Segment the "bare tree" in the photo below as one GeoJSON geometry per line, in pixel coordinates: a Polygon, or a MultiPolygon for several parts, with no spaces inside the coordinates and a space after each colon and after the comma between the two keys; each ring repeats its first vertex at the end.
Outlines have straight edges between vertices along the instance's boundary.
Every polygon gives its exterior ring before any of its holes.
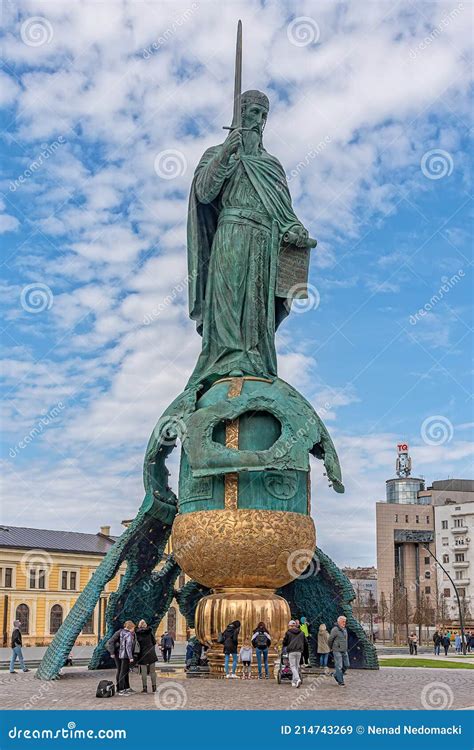
{"type": "Polygon", "coordinates": [[[386,600],[385,594],[386,593],[382,592],[379,603],[379,615],[382,625],[382,638],[384,644],[385,642],[385,621],[389,618],[390,614],[389,607],[386,600]]]}
{"type": "Polygon", "coordinates": [[[444,630],[448,616],[448,609],[445,596],[440,592],[436,601],[436,622],[440,624],[442,629],[444,630]]]}

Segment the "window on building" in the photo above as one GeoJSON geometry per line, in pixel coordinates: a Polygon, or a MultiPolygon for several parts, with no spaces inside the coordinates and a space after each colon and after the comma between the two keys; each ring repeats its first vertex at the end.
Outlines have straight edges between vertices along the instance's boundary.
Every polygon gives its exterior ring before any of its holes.
{"type": "Polygon", "coordinates": [[[464,553],[455,553],[455,562],[464,562],[465,560],[465,558],[464,553]]]}
{"type": "Polygon", "coordinates": [[[11,588],[12,586],[13,569],[10,567],[6,567],[4,571],[4,587],[7,588],[11,588]]]}
{"type": "Polygon", "coordinates": [[[426,517],[426,523],[429,524],[430,522],[430,517],[428,514],[426,517]]]}
{"type": "Polygon", "coordinates": [[[430,571],[426,571],[425,573],[425,577],[426,579],[430,579],[431,575],[430,571]]]}
{"type": "Polygon", "coordinates": [[[460,580],[463,579],[463,572],[462,570],[460,571],[455,571],[455,576],[456,580],[460,580]]]}
{"type": "Polygon", "coordinates": [[[45,589],[46,571],[43,569],[39,569],[38,572],[38,589],[45,589]]]}
{"type": "Polygon", "coordinates": [[[443,529],[447,529],[448,527],[448,522],[447,520],[443,520],[441,524],[441,528],[443,529]]]}
{"type": "Polygon", "coordinates": [[[415,518],[415,522],[418,523],[419,523],[419,515],[416,515],[415,518]]]}
{"type": "Polygon", "coordinates": [[[465,588],[458,587],[458,593],[460,597],[464,598],[465,596],[465,588]]]}
{"type": "Polygon", "coordinates": [[[15,619],[20,620],[20,632],[24,635],[29,634],[29,607],[25,604],[20,604],[16,609],[16,615],[15,619]]]}
{"type": "Polygon", "coordinates": [[[425,565],[429,565],[430,563],[430,557],[426,557],[425,555],[424,559],[424,563],[425,565]]]}
{"type": "Polygon", "coordinates": [[[82,631],[83,634],[86,635],[93,634],[94,632],[94,615],[92,614],[88,619],[84,625],[82,631]]]}
{"type": "Polygon", "coordinates": [[[76,590],[77,586],[77,571],[71,571],[63,570],[61,574],[61,590],[76,590]]]}
{"type": "Polygon", "coordinates": [[[443,596],[446,598],[449,598],[450,596],[450,589],[448,588],[444,588],[443,592],[443,596]]]}
{"type": "Polygon", "coordinates": [[[462,518],[455,518],[454,521],[454,526],[455,528],[459,528],[464,526],[464,519],[462,518]]]}
{"type": "Polygon", "coordinates": [[[395,514],[395,523],[398,523],[398,514],[395,514]]]}
{"type": "Polygon", "coordinates": [[[50,617],[50,634],[56,634],[62,624],[63,620],[63,609],[60,605],[56,604],[51,608],[50,617]]]}
{"type": "Polygon", "coordinates": [[[448,554],[444,554],[442,559],[443,563],[449,563],[449,556],[448,554]]]}
{"type": "Polygon", "coordinates": [[[407,515],[405,515],[405,522],[408,523],[409,521],[409,516],[407,515]]]}
{"type": "Polygon", "coordinates": [[[425,590],[424,588],[426,594],[430,594],[431,592],[431,587],[429,586],[425,586],[425,590]]]}
{"type": "Polygon", "coordinates": [[[448,546],[449,542],[447,537],[443,537],[442,540],[442,546],[448,546]]]}

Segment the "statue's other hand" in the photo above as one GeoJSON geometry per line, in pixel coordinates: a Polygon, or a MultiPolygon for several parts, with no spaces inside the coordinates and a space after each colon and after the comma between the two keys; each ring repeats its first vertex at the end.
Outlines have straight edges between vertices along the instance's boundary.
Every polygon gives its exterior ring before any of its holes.
{"type": "Polygon", "coordinates": [[[295,232],[297,236],[296,245],[298,247],[306,247],[309,234],[308,230],[301,225],[297,227],[295,232]]]}
{"type": "Polygon", "coordinates": [[[225,141],[223,145],[223,152],[226,158],[230,157],[232,154],[237,152],[242,145],[242,134],[241,129],[235,128],[237,129],[231,130],[225,141]]]}

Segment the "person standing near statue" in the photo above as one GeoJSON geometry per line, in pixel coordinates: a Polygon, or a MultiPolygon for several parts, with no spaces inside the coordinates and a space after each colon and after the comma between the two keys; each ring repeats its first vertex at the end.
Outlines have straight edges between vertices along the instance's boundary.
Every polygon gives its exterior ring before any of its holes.
{"type": "Polygon", "coordinates": [[[301,678],[299,672],[301,657],[304,651],[304,647],[306,638],[300,627],[295,620],[291,620],[288,625],[288,629],[283,639],[282,648],[286,650],[288,654],[289,664],[292,674],[292,686],[298,688],[301,683],[301,678]]]}
{"type": "Polygon", "coordinates": [[[238,657],[238,641],[241,623],[237,619],[229,624],[221,635],[220,642],[222,642],[224,647],[224,669],[226,678],[237,678],[236,672],[238,657]],[[230,660],[232,656],[232,672],[229,672],[230,660]]]}
{"type": "Polygon", "coordinates": [[[171,634],[167,631],[165,631],[161,638],[160,645],[163,657],[164,662],[170,662],[171,658],[172,649],[174,648],[174,640],[171,634]]]}
{"type": "Polygon", "coordinates": [[[345,673],[350,665],[348,653],[348,635],[346,627],[347,618],[344,616],[339,616],[336,624],[332,629],[329,636],[328,644],[333,653],[335,668],[335,672],[334,676],[339,686],[345,686],[344,677],[345,673]]]}
{"type": "Polygon", "coordinates": [[[152,628],[147,625],[146,621],[142,619],[138,622],[138,627],[136,631],[136,640],[139,647],[139,651],[137,661],[142,680],[142,692],[147,692],[147,674],[150,674],[152,686],[152,691],[155,692],[157,687],[156,678],[156,669],[155,664],[157,661],[156,648],[156,640],[152,628]]]}
{"type": "Polygon", "coordinates": [[[330,650],[329,645],[329,634],[326,627],[325,623],[322,623],[319,627],[318,631],[317,644],[317,650],[319,657],[319,666],[327,671],[328,659],[330,650]]]}
{"type": "Polygon", "coordinates": [[[119,690],[117,695],[128,695],[135,692],[130,686],[129,678],[129,674],[131,666],[134,662],[135,626],[132,621],[128,620],[124,623],[124,626],[120,632],[119,649],[119,654],[120,668],[118,684],[119,690]]]}
{"type": "Polygon", "coordinates": [[[262,680],[262,659],[264,664],[265,678],[269,680],[268,651],[271,644],[271,637],[264,622],[259,622],[252,636],[252,644],[255,648],[257,660],[258,678],[262,680]]]}
{"type": "Polygon", "coordinates": [[[18,659],[22,672],[27,672],[30,670],[25,666],[22,650],[22,644],[21,623],[19,620],[15,620],[13,624],[13,629],[11,637],[11,645],[12,651],[9,670],[11,674],[16,674],[15,667],[16,660],[18,659]]]}

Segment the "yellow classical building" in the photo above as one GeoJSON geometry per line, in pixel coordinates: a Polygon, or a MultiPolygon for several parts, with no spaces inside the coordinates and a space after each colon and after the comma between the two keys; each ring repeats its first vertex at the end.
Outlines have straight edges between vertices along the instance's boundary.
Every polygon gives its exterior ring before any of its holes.
{"type": "MultiPolygon", "coordinates": [[[[117,539],[110,534],[110,526],[102,526],[98,534],[17,527],[0,525],[0,621],[2,625],[2,645],[8,647],[14,619],[20,620],[24,646],[43,646],[48,645],[103,558],[117,539]]],[[[124,564],[115,577],[107,585],[91,617],[84,627],[75,645],[94,645],[104,633],[105,621],[105,611],[110,593],[116,591],[126,568],[124,564]]],[[[187,636],[185,623],[174,600],[158,631],[158,636],[165,630],[170,631],[176,640],[182,640],[187,636]]]]}

